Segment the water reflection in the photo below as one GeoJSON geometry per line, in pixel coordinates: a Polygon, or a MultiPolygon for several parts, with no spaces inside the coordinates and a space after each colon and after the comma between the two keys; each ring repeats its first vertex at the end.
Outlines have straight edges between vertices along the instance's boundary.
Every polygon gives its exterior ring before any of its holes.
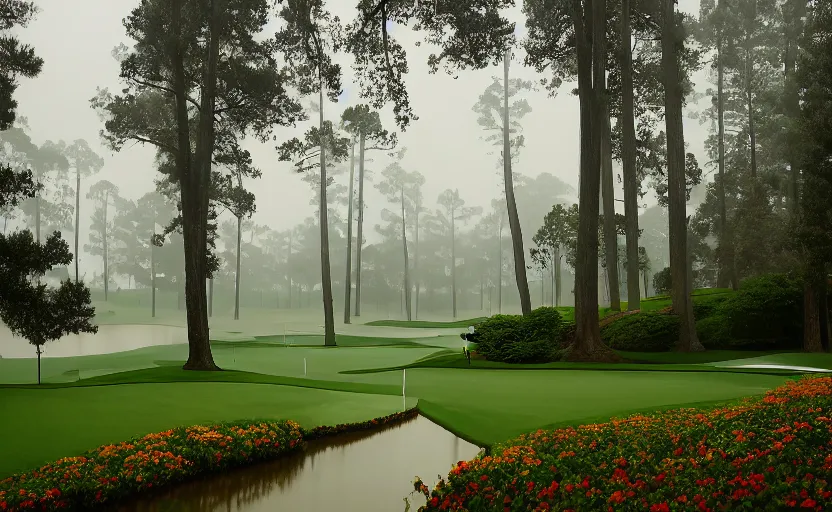
{"type": "Polygon", "coordinates": [[[427,483],[435,481],[439,475],[446,475],[454,462],[473,458],[479,450],[476,446],[461,440],[423,417],[418,417],[403,424],[375,433],[356,433],[310,443],[307,451],[273,462],[245,468],[178,486],[160,494],[152,495],[117,508],[118,512],[188,512],[285,511],[298,512],[318,510],[337,511],[387,512],[404,510],[403,497],[409,497],[414,511],[425,500],[411,494],[413,476],[420,475],[427,483]]]}
{"type": "MultiPolygon", "coordinates": [[[[101,325],[96,335],[85,333],[65,336],[56,342],[50,342],[44,346],[44,357],[66,357],[112,353],[138,349],[149,346],[187,343],[187,332],[185,328],[161,325],[101,325]]],[[[0,356],[7,358],[29,358],[36,357],[34,348],[23,338],[13,336],[6,326],[0,323],[0,356]]]]}

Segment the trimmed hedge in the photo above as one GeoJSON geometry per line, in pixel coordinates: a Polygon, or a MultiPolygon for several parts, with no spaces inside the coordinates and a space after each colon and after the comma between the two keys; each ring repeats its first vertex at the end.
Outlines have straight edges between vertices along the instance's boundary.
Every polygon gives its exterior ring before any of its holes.
{"type": "Polygon", "coordinates": [[[534,310],[526,317],[519,315],[495,315],[476,325],[476,334],[477,352],[489,360],[512,363],[527,363],[546,362],[557,359],[562,327],[562,317],[555,307],[541,307],[534,310]]]}
{"type": "Polygon", "coordinates": [[[474,512],[634,510],[656,512],[695,510],[706,512],[725,510],[777,511],[794,509],[820,511],[832,503],[832,436],[832,377],[793,380],[761,397],[748,398],[735,405],[708,410],[687,408],[652,414],[637,414],[625,419],[613,419],[606,423],[532,433],[492,448],[491,454],[460,463],[431,492],[418,476],[413,487],[428,498],[421,512],[456,510],[474,512]]]}

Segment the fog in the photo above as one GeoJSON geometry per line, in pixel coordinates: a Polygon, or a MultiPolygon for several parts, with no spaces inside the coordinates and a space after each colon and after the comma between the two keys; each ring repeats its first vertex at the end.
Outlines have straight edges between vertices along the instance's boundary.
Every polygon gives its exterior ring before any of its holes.
{"type": "MultiPolygon", "coordinates": [[[[81,185],[80,230],[80,274],[96,289],[102,284],[103,258],[82,247],[91,243],[91,219],[96,206],[86,198],[91,186],[102,179],[116,185],[120,198],[135,201],[155,188],[155,147],[130,144],[117,154],[106,148],[99,135],[104,123],[88,103],[98,88],[120,91],[119,66],[111,51],[119,44],[131,45],[124,32],[122,20],[137,5],[137,1],[43,0],[37,3],[41,12],[27,28],[14,30],[23,43],[31,44],[45,61],[42,73],[35,79],[20,78],[18,120],[35,144],[84,139],[103,160],[101,172],[85,178],[81,185]]],[[[491,211],[491,201],[503,196],[500,152],[483,139],[487,134],[477,123],[477,114],[471,109],[484,89],[502,72],[502,68],[430,74],[426,57],[437,49],[428,44],[414,45],[421,37],[398,25],[390,28],[407,52],[409,71],[405,78],[414,112],[420,117],[403,133],[398,133],[399,148],[407,148],[401,167],[424,175],[423,204],[430,211],[437,209],[436,199],[445,189],[457,189],[467,206],[479,206],[485,215],[491,211]]],[[[521,178],[517,188],[552,195],[550,205],[525,205],[520,191],[519,208],[528,266],[533,267],[528,255],[533,237],[553,202],[577,203],[579,151],[578,99],[571,92],[576,84],[563,84],[554,98],[543,87],[523,94],[533,110],[521,120],[525,142],[513,167],[521,178]],[[539,189],[532,180],[547,172],[556,178],[549,188],[539,189]]],[[[256,211],[251,220],[256,225],[284,232],[315,218],[314,193],[289,162],[278,161],[275,145],[292,137],[301,137],[304,131],[315,124],[316,114],[294,127],[276,127],[274,144],[244,141],[263,177],[243,182],[256,195],[256,211]]],[[[367,153],[368,180],[365,185],[365,254],[384,239],[375,226],[383,224],[382,209],[395,209],[376,188],[382,170],[394,160],[381,150],[367,153]]],[[[334,201],[331,193],[332,259],[336,312],[343,297],[344,238],[341,227],[346,218],[347,206],[334,201]]],[[[696,155],[705,172],[703,183],[693,192],[689,208],[695,208],[711,175],[704,149],[709,126],[686,116],[683,129],[688,150],[696,155]]],[[[230,282],[233,295],[235,225],[232,213],[221,213],[218,252],[222,260],[217,280],[230,282]]],[[[325,103],[325,117],[337,124],[344,109],[363,102],[353,81],[350,54],[336,56],[343,69],[343,90],[337,103],[325,103]]],[[[479,281],[485,281],[485,294],[495,279],[479,268],[460,285],[465,309],[479,309],[479,281]]],[[[503,230],[505,258],[503,279],[505,307],[513,311],[517,293],[513,280],[508,225],[503,230]]],[[[665,226],[653,189],[648,189],[640,209],[655,218],[641,220],[641,224],[657,226],[653,238],[662,239],[665,226]]],[[[511,77],[538,82],[542,76],[523,64],[523,49],[517,48],[511,67],[511,77]]],[[[314,249],[301,255],[310,276],[295,278],[313,290],[321,273],[314,249]]],[[[533,303],[552,302],[551,293],[534,268],[529,269],[533,303]]],[[[117,262],[112,261],[111,289],[136,287],[133,277],[119,271],[117,262]]],[[[352,2],[332,2],[329,9],[343,20],[351,20],[356,11],[352,2]]],[[[667,266],[667,248],[647,249],[654,270],[667,266]]],[[[561,304],[571,304],[571,269],[566,269],[561,304]]],[[[349,161],[337,165],[336,186],[347,186],[349,161]]],[[[397,132],[390,106],[380,112],[383,127],[397,132]]],[[[709,88],[705,68],[693,77],[698,94],[709,88]]],[[[483,215],[457,227],[461,243],[483,215]]],[[[510,16],[522,36],[525,22],[518,5],[510,16]]],[[[699,9],[698,1],[680,1],[680,10],[696,15],[699,9]]],[[[438,254],[421,254],[427,265],[434,264],[441,274],[440,247],[438,254]]],[[[27,226],[22,215],[3,223],[6,230],[27,226]]],[[[704,109],[710,99],[688,102],[686,109],[692,113],[704,109]]],[[[616,179],[616,211],[623,214],[621,179],[616,179]]],[[[243,267],[247,258],[246,241],[263,249],[263,243],[243,235],[243,267]]],[[[243,270],[243,282],[259,279],[258,270],[243,270]]],[[[461,249],[457,263],[475,258],[461,249]]],[[[259,298],[243,298],[243,305],[257,306],[259,298]]],[[[279,291],[264,302],[280,304],[279,291]]],[[[401,264],[395,251],[390,257],[390,265],[401,264]]],[[[72,247],[72,229],[62,230],[72,247]]],[[[430,233],[422,235],[424,243],[431,244],[430,233]]],[[[615,175],[620,176],[620,163],[614,162],[615,175]]],[[[320,300],[311,300],[310,305],[319,306],[320,300]]],[[[258,297],[262,291],[248,290],[258,297]]]]}

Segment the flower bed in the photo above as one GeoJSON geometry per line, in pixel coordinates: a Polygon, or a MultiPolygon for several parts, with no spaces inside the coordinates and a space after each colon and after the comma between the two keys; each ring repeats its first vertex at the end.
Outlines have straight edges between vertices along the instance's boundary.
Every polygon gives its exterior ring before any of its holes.
{"type": "Polygon", "coordinates": [[[823,510],[832,507],[832,392],[832,377],[810,378],[789,382],[761,397],[747,399],[734,406],[710,410],[684,409],[649,415],[638,415],[607,423],[531,433],[492,450],[492,455],[460,463],[431,492],[418,478],[414,486],[429,499],[421,511],[456,510],[472,512],[487,511],[534,511],[635,510],[655,512],[677,510],[823,510]]]}
{"type": "Polygon", "coordinates": [[[149,489],[179,482],[199,476],[276,458],[301,448],[307,441],[349,432],[369,430],[411,419],[419,413],[414,409],[359,423],[317,427],[306,431],[293,421],[251,423],[241,422],[173,429],[114,445],[103,446],[77,457],[65,458],[27,474],[15,475],[0,482],[0,511],[8,512],[20,510],[85,510],[128,497],[149,489]]]}
{"type": "Polygon", "coordinates": [[[344,424],[340,424],[333,426],[320,426],[303,432],[304,440],[309,441],[313,440],[345,433],[362,431],[376,429],[386,425],[399,423],[416,417],[419,413],[417,408],[413,408],[405,411],[359,423],[344,424]]]}
{"type": "Polygon", "coordinates": [[[303,443],[302,430],[296,422],[237,423],[179,428],[148,435],[118,444],[103,446],[77,457],[65,458],[27,474],[20,474],[0,481],[0,510],[84,510],[159,486],[181,481],[199,475],[223,470],[277,457],[300,448],[303,443]]]}

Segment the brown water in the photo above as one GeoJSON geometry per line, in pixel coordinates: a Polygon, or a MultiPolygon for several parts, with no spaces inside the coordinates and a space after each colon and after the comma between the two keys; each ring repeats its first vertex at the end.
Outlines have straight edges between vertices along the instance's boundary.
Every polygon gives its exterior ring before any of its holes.
{"type": "Polygon", "coordinates": [[[117,508],[118,512],[273,512],[310,512],[314,511],[341,512],[393,512],[405,510],[404,498],[409,498],[413,512],[424,503],[424,497],[411,493],[413,479],[418,474],[431,488],[440,475],[445,476],[457,461],[471,459],[477,455],[479,448],[462,440],[422,416],[402,424],[376,433],[350,434],[310,443],[306,451],[274,462],[257,465],[177,486],[163,493],[146,497],[117,508]]]}
{"type": "MultiPolygon", "coordinates": [[[[100,325],[98,334],[88,334],[68,335],[55,342],[44,344],[44,357],[66,357],[112,353],[126,351],[151,346],[187,343],[187,332],[185,328],[161,325],[100,325]]],[[[7,358],[29,358],[36,357],[35,349],[24,338],[13,336],[6,326],[0,323],[0,356],[7,358]]]]}

